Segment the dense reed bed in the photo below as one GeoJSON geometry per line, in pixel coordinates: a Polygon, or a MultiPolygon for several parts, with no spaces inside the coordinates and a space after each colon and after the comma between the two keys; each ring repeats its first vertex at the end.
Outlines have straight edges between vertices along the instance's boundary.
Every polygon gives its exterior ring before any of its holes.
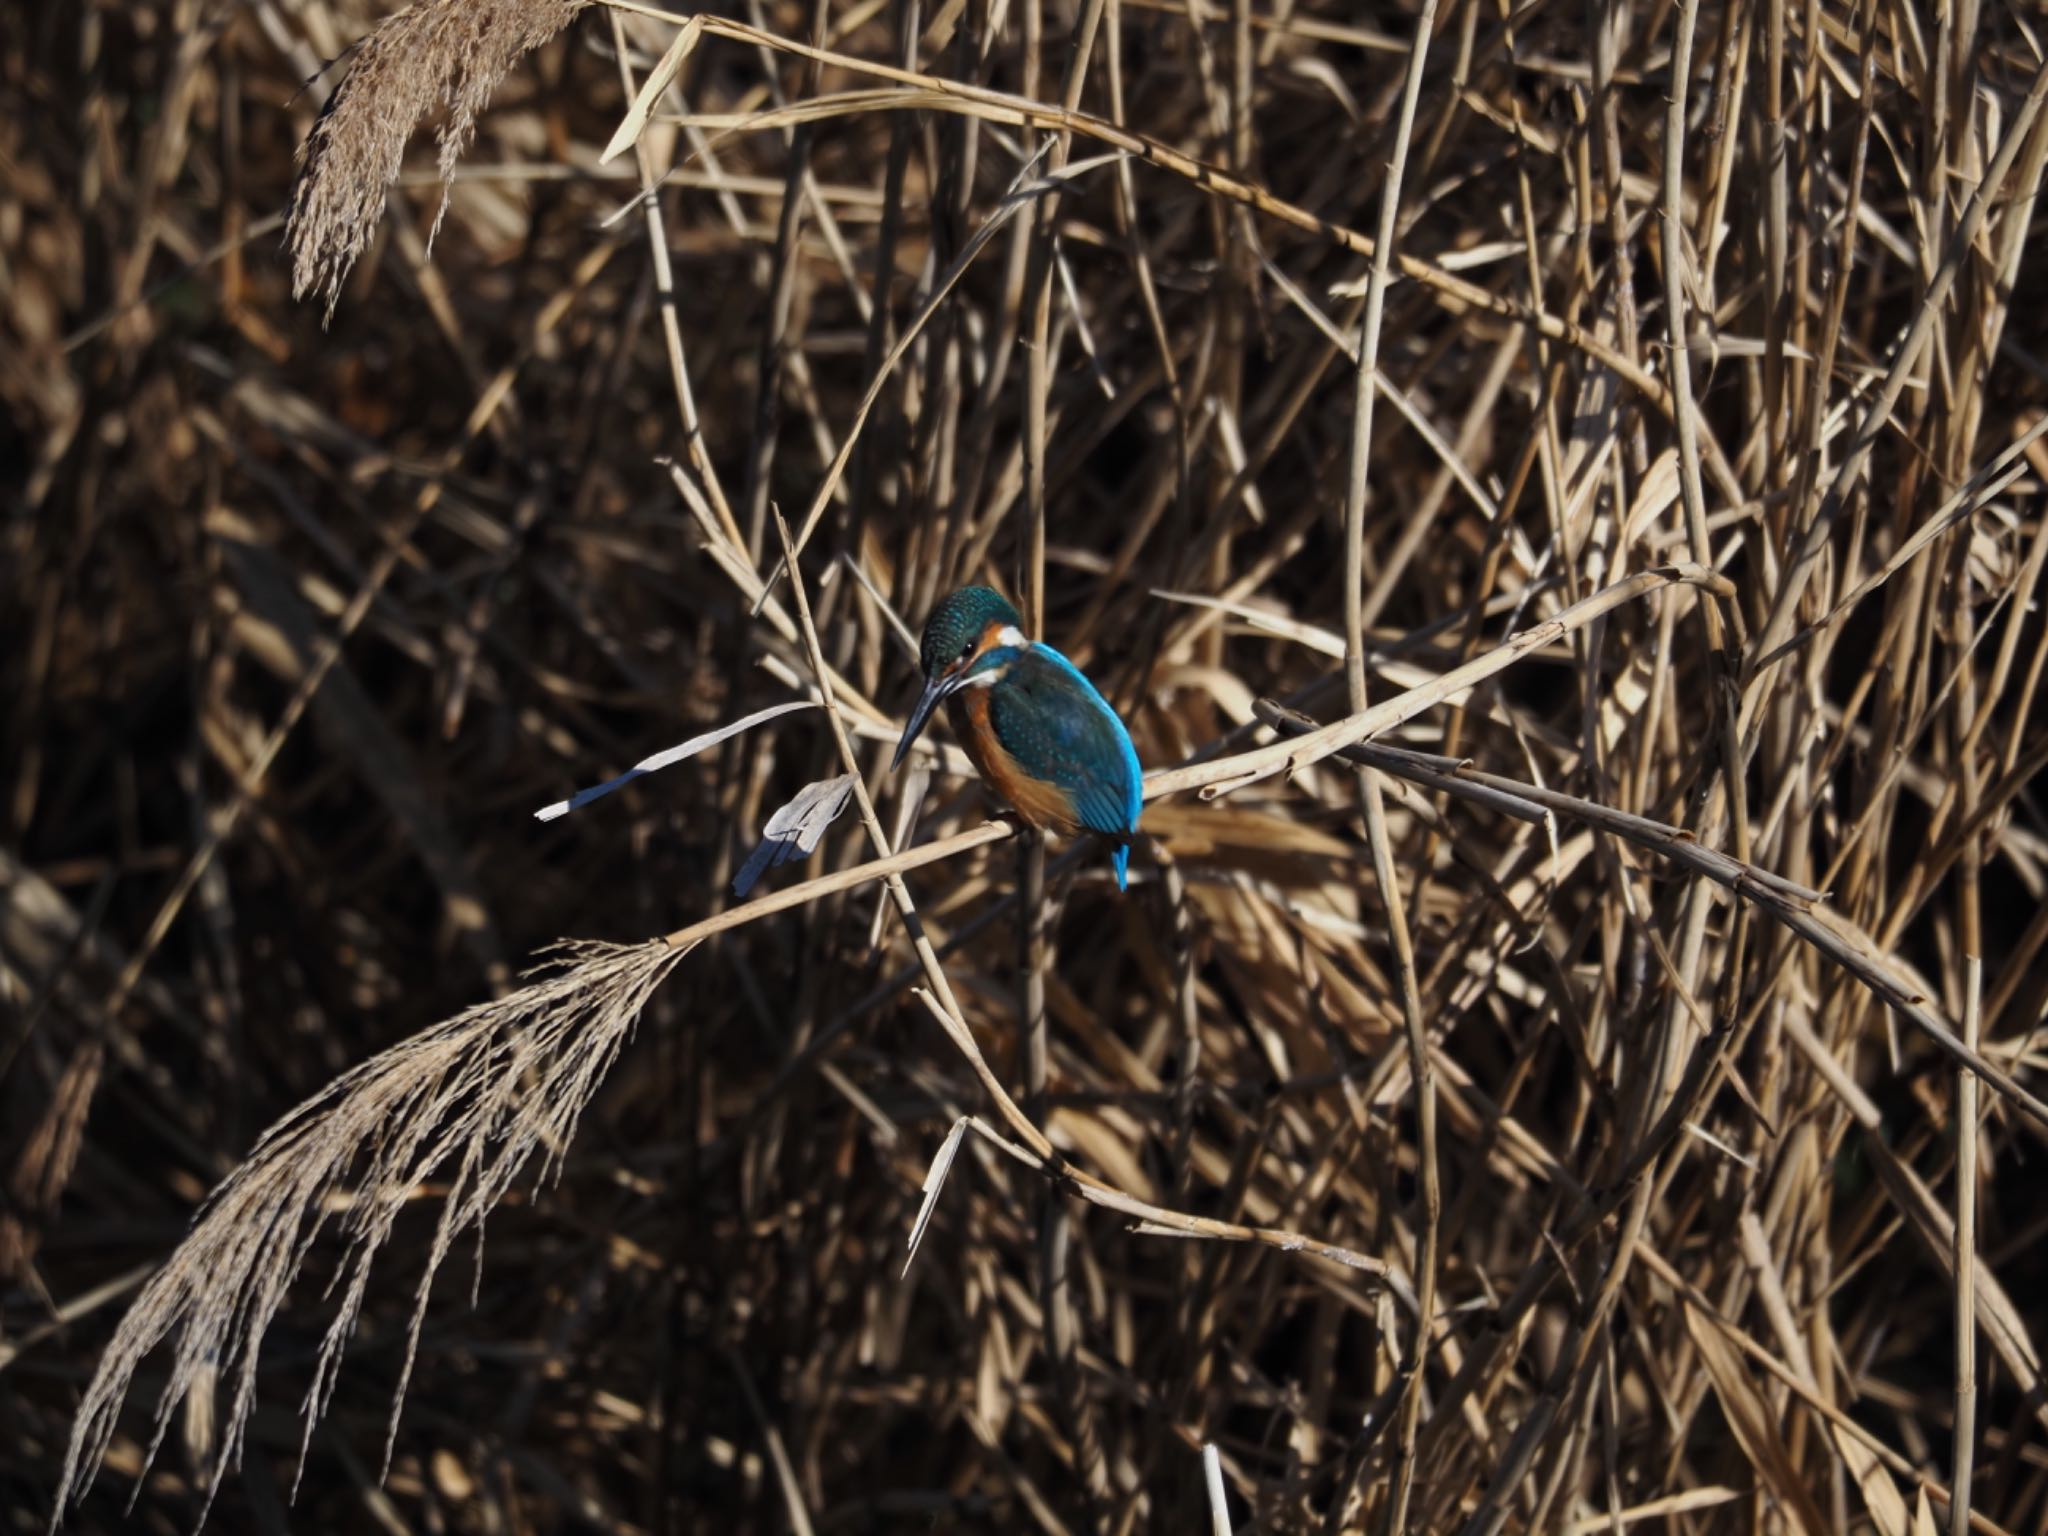
{"type": "Polygon", "coordinates": [[[11,1529],[526,1531],[2048,1531],[2043,1078],[2048,417],[2035,200],[2048,158],[2042,29],[2025,8],[1885,0],[1423,2],[763,0],[700,15],[627,0],[81,0],[0,17],[0,1511],[11,1529]],[[1151,777],[1128,894],[1095,847],[1019,836],[943,742],[889,773],[925,610],[964,580],[995,582],[1121,706],[1151,777]],[[677,761],[555,819],[532,814],[686,739],[677,761]]]}

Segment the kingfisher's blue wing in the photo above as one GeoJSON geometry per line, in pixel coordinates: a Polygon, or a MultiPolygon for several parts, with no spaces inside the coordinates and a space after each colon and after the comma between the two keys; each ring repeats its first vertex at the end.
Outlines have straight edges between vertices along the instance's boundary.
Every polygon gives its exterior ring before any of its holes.
{"type": "Polygon", "coordinates": [[[1142,805],[1142,772],[1127,731],[1114,710],[1079,670],[1051,647],[1034,645],[1020,650],[989,695],[990,724],[999,742],[1029,775],[1058,785],[1068,796],[1083,827],[1107,836],[1126,840],[1136,829],[1142,805]]]}

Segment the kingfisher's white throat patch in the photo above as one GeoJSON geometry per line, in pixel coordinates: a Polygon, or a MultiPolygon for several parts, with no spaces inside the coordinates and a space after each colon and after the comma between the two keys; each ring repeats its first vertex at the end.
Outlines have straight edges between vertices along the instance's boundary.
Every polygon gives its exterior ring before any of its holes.
{"type": "MultiPolygon", "coordinates": [[[[997,625],[992,622],[983,632],[975,652],[976,661],[1002,650],[1027,650],[1032,644],[1017,626],[1010,624],[997,625]]],[[[990,687],[1005,675],[1009,662],[1005,660],[962,677],[957,686],[961,688],[990,687]]]]}

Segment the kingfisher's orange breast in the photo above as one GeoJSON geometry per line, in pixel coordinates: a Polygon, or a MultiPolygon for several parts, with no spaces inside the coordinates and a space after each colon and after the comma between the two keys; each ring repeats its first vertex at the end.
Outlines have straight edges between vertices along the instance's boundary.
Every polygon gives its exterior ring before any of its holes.
{"type": "Polygon", "coordinates": [[[955,733],[986,785],[1029,825],[1066,834],[1077,832],[1081,823],[1067,794],[1058,785],[1031,777],[997,738],[990,719],[990,689],[974,686],[953,694],[946,703],[955,733]]]}

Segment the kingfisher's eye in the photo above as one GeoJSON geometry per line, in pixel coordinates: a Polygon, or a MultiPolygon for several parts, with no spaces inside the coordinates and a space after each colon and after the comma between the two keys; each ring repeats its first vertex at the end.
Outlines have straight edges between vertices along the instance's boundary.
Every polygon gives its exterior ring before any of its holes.
{"type": "Polygon", "coordinates": [[[974,653],[976,647],[974,641],[969,641],[961,650],[958,660],[965,663],[974,653]]]}

